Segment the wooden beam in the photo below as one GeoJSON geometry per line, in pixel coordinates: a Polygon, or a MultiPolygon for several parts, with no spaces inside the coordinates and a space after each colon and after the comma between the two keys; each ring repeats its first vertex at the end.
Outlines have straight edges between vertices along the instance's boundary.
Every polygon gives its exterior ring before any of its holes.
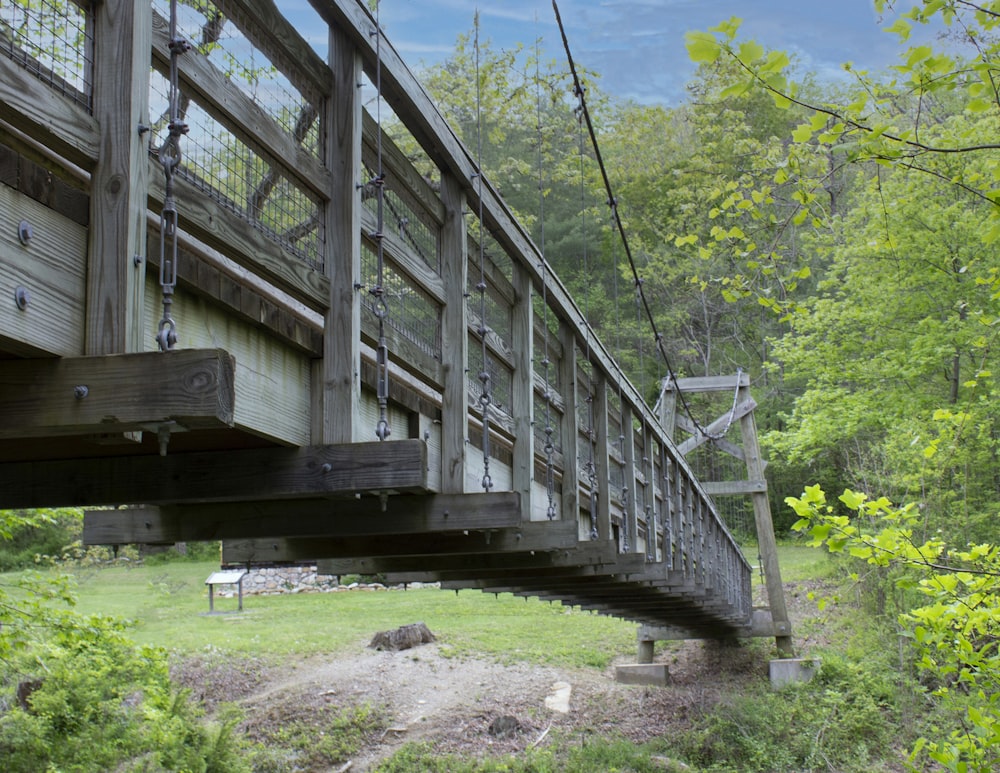
{"type": "Polygon", "coordinates": [[[233,425],[235,391],[233,358],[223,350],[193,350],[164,353],[157,352],[41,360],[7,361],[0,368],[0,439],[123,432],[154,428],[158,425],[173,423],[184,429],[229,427],[233,425]]]}
{"type": "Polygon", "coordinates": [[[235,502],[350,495],[357,493],[395,491],[416,493],[426,491],[427,445],[418,439],[400,441],[288,448],[275,448],[146,456],[0,464],[0,509],[59,506],[92,506],[123,503],[159,504],[193,502],[235,502]]]}
{"type": "Polygon", "coordinates": [[[27,135],[50,147],[73,163],[91,170],[98,155],[101,134],[98,122],[84,107],[65,97],[33,75],[30,71],[4,56],[0,58],[0,117],[27,135]]]}
{"type": "MultiPolygon", "coordinates": [[[[270,162],[280,164],[282,174],[303,184],[319,199],[328,196],[333,184],[330,174],[299,142],[263,109],[259,106],[209,60],[208,56],[193,48],[177,60],[181,92],[195,99],[207,111],[221,117],[227,126],[250,145],[263,151],[270,162]]],[[[169,45],[169,22],[154,11],[152,15],[152,48],[154,63],[165,76],[169,77],[170,56],[169,45]]]]}
{"type": "Polygon", "coordinates": [[[715,481],[702,481],[701,486],[710,496],[744,495],[762,492],[767,493],[767,481],[763,479],[753,480],[715,481]]]}
{"type": "Polygon", "coordinates": [[[280,11],[274,0],[218,0],[215,4],[258,49],[265,52],[269,60],[305,95],[316,100],[327,97],[331,94],[332,89],[330,68],[280,11]]]}
{"type": "Polygon", "coordinates": [[[145,253],[148,157],[147,138],[139,129],[149,124],[149,72],[152,7],[129,0],[106,0],[95,7],[94,115],[101,127],[102,140],[99,146],[99,156],[91,178],[91,205],[84,354],[95,355],[143,351],[144,334],[155,335],[155,330],[144,331],[145,261],[132,259],[145,253]]]}
{"type": "Polygon", "coordinates": [[[750,383],[748,373],[742,373],[735,375],[683,378],[674,380],[668,379],[664,380],[663,388],[664,392],[676,390],[687,393],[696,393],[726,391],[733,391],[740,387],[749,387],[750,383]]]}
{"type": "MultiPolygon", "coordinates": [[[[207,196],[198,186],[182,177],[175,175],[173,181],[175,195],[180,211],[181,226],[187,232],[204,243],[313,309],[325,310],[330,302],[330,282],[321,272],[316,270],[255,228],[244,218],[207,196]]],[[[164,178],[162,173],[149,176],[149,198],[157,212],[162,210],[165,194],[164,178]]],[[[149,160],[149,164],[156,168],[155,161],[149,160]]]]}
{"type": "Polygon", "coordinates": [[[489,528],[457,534],[418,534],[371,537],[343,538],[330,537],[233,540],[223,542],[223,563],[277,563],[311,561],[329,558],[381,557],[396,556],[472,556],[550,551],[569,548],[576,544],[575,524],[571,535],[567,529],[553,528],[553,523],[527,523],[515,528],[489,528]]]}
{"type": "Polygon", "coordinates": [[[752,413],[758,404],[748,394],[732,410],[714,421],[705,429],[704,433],[700,432],[677,446],[679,452],[684,456],[711,439],[709,436],[720,433],[731,423],[752,413]]]}
{"type": "Polygon", "coordinates": [[[458,495],[392,495],[385,500],[384,509],[379,497],[290,500],[174,505],[157,507],[86,511],[84,521],[83,544],[171,544],[182,541],[203,541],[270,538],[334,537],[340,539],[363,537],[436,534],[513,527],[521,523],[519,497],[511,492],[458,495]]]}

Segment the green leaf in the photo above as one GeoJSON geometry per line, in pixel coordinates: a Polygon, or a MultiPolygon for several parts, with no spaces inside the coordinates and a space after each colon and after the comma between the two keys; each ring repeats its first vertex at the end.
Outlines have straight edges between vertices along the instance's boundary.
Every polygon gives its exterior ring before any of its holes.
{"type": "Polygon", "coordinates": [[[722,47],[715,37],[707,32],[692,31],[685,34],[685,40],[689,58],[693,61],[699,63],[713,63],[718,59],[722,51],[722,47]]]}
{"type": "Polygon", "coordinates": [[[748,41],[741,44],[738,50],[739,58],[746,63],[750,64],[755,62],[764,56],[764,47],[754,41],[748,41]]]}

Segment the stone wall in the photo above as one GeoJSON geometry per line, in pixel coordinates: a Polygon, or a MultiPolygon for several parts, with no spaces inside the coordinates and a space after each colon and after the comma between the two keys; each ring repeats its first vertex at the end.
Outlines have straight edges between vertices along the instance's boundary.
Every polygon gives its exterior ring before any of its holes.
{"type": "Polygon", "coordinates": [[[243,595],[265,595],[288,594],[307,592],[332,592],[357,589],[384,590],[385,586],[379,583],[366,584],[354,583],[347,585],[341,584],[336,575],[317,574],[317,566],[289,566],[253,568],[243,579],[243,595]]]}
{"type": "MultiPolygon", "coordinates": [[[[378,582],[368,583],[353,582],[349,584],[343,584],[337,576],[317,573],[317,566],[293,566],[261,567],[252,569],[243,578],[243,596],[260,595],[293,594],[307,592],[376,591],[399,588],[404,586],[388,587],[378,582]]],[[[219,595],[223,597],[235,596],[235,586],[221,586],[219,595]]],[[[407,586],[414,589],[428,586],[423,583],[412,583],[407,586]]]]}

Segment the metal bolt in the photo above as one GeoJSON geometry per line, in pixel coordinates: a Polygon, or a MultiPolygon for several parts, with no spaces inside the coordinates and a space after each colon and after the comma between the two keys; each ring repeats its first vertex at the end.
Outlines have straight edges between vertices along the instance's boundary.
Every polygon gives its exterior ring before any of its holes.
{"type": "Polygon", "coordinates": [[[133,256],[133,263],[135,267],[140,267],[143,263],[143,256],[137,254],[133,256]]]}
{"type": "Polygon", "coordinates": [[[27,245],[29,241],[33,238],[33,229],[30,223],[25,220],[21,220],[18,226],[18,236],[22,245],[27,245]]]}
{"type": "Polygon", "coordinates": [[[24,286],[18,286],[15,290],[15,302],[19,310],[26,310],[31,301],[30,293],[24,286]]]}
{"type": "Polygon", "coordinates": [[[332,471],[332,465],[328,463],[324,463],[321,467],[321,472],[324,473],[328,473],[332,471]]]}
{"type": "Polygon", "coordinates": [[[74,387],[74,395],[77,399],[81,399],[86,398],[89,394],[89,390],[88,386],[84,385],[78,385],[74,387]]]}

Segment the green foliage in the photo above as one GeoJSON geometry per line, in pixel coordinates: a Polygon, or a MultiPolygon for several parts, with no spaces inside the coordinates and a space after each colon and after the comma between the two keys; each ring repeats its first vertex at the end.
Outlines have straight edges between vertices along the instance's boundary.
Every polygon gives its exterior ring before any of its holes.
{"type": "Polygon", "coordinates": [[[245,770],[231,739],[232,723],[211,728],[203,724],[199,713],[183,693],[172,691],[164,652],[130,642],[120,622],[96,616],[65,622],[23,655],[5,675],[5,692],[13,693],[19,679],[29,674],[37,687],[22,704],[10,708],[0,716],[0,752],[12,773],[52,770],[79,771],[110,770],[176,771],[185,770],[225,773],[245,770]]]}
{"type": "Polygon", "coordinates": [[[843,511],[828,503],[820,486],[810,486],[801,497],[790,497],[786,500],[800,518],[794,528],[809,534],[813,543],[835,553],[846,553],[866,565],[895,568],[893,579],[897,586],[914,589],[924,598],[921,604],[900,615],[900,624],[906,628],[917,651],[916,667],[924,674],[933,695],[958,714],[957,729],[937,737],[920,739],[915,745],[910,760],[916,764],[927,759],[955,771],[992,771],[1000,764],[1000,626],[996,611],[1000,606],[1000,546],[974,543],[964,548],[949,547],[940,537],[919,538],[921,515],[915,506],[896,507],[885,497],[874,500],[848,489],[839,498],[843,511]]]}
{"type": "Polygon", "coordinates": [[[252,743],[250,755],[255,773],[262,773],[267,770],[306,770],[327,769],[347,760],[367,743],[380,736],[387,726],[387,714],[368,704],[342,707],[331,705],[313,706],[304,704],[290,709],[274,708],[255,719],[244,723],[243,729],[252,743]]]}
{"type": "Polygon", "coordinates": [[[884,671],[871,664],[860,665],[831,655],[825,655],[817,678],[807,684],[790,686],[777,693],[764,686],[752,688],[706,712],[693,730],[675,741],[686,758],[706,771],[735,771],[812,770],[865,771],[877,770],[894,742],[898,718],[896,689],[887,679],[884,671]]]}
{"type": "Polygon", "coordinates": [[[74,508],[16,511],[0,511],[0,573],[31,567],[36,563],[36,557],[40,555],[57,555],[68,545],[79,539],[83,515],[82,510],[74,508]]]}
{"type": "Polygon", "coordinates": [[[427,773],[558,773],[562,771],[573,771],[577,773],[660,773],[673,773],[688,769],[685,765],[658,754],[656,745],[640,745],[623,738],[599,737],[579,740],[557,736],[550,747],[530,749],[516,756],[471,758],[452,754],[442,755],[435,753],[432,745],[416,743],[407,744],[376,768],[376,773],[408,773],[417,770],[427,773]]]}

